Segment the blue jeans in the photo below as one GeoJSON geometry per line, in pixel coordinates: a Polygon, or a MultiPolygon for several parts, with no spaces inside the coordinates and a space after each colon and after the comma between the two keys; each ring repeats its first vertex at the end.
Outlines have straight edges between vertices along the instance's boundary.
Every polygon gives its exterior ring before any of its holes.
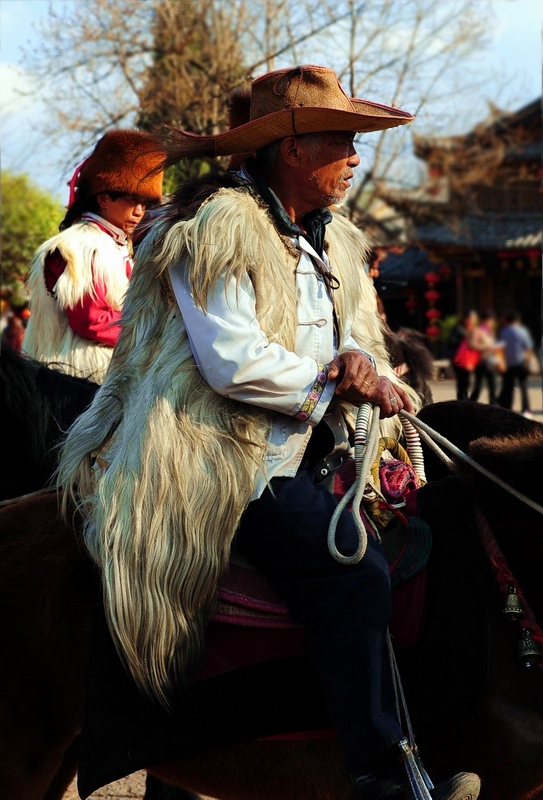
{"type": "MultiPolygon", "coordinates": [[[[386,639],[386,633],[391,610],[391,597],[389,567],[379,544],[369,534],[367,553],[357,565],[341,565],[329,553],[327,543],[328,525],[338,501],[324,488],[315,483],[311,469],[300,469],[295,478],[275,478],[260,498],[250,504],[242,519],[235,546],[267,575],[285,599],[292,617],[306,626],[310,658],[320,680],[324,697],[349,769],[353,773],[359,773],[366,763],[396,744],[403,736],[396,710],[396,700],[386,639]]],[[[338,549],[347,556],[356,550],[358,539],[352,514],[345,510],[338,523],[336,537],[338,549]]]]}

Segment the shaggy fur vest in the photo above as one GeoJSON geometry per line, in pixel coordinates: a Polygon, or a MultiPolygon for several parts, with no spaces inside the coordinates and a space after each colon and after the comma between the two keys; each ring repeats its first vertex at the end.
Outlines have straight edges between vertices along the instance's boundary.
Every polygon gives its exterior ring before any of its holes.
{"type": "MultiPolygon", "coordinates": [[[[172,205],[155,224],[140,247],[124,307],[122,331],[108,374],[90,409],[80,417],[68,435],[60,467],[60,480],[69,490],[76,484],[87,516],[86,544],[101,570],[106,614],[117,647],[139,688],[165,705],[198,663],[203,647],[204,629],[214,609],[219,579],[228,563],[232,539],[253,492],[256,473],[261,469],[271,413],[217,395],[200,376],[192,355],[183,322],[170,287],[167,267],[182,262],[188,271],[195,300],[203,309],[220,276],[226,272],[235,277],[248,273],[255,288],[258,320],[268,338],[292,349],[297,325],[295,276],[298,252],[289,238],[280,236],[266,206],[243,188],[223,188],[211,194],[190,217],[172,205]],[[100,471],[92,468],[94,452],[99,451],[100,471]]],[[[355,320],[354,332],[362,347],[375,356],[379,372],[398,382],[390,367],[377,312],[374,290],[362,267],[367,249],[362,233],[342,217],[336,214],[326,233],[328,255],[341,284],[335,296],[341,337],[345,320],[355,320]]]]}
{"type": "Polygon", "coordinates": [[[94,293],[95,283],[101,283],[107,287],[107,300],[114,309],[121,310],[128,283],[124,256],[112,237],[100,230],[94,223],[80,222],[70,227],[46,241],[36,252],[30,270],[27,286],[30,293],[32,310],[22,347],[26,353],[37,360],[47,363],[76,376],[89,378],[98,383],[102,383],[111,358],[112,348],[79,336],[70,326],[64,309],[76,307],[85,295],[94,293]],[[55,286],[55,298],[48,293],[44,277],[44,264],[46,257],[57,249],[66,262],[66,267],[55,286]]]}

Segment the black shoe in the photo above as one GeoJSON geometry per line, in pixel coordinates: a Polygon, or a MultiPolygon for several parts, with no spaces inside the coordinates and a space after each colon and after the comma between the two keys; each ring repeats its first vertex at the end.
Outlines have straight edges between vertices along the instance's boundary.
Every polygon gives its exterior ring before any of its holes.
{"type": "MultiPolygon", "coordinates": [[[[368,776],[364,778],[359,778],[355,783],[358,800],[413,800],[414,795],[406,778],[394,775],[388,778],[377,776],[368,776]]],[[[477,800],[480,790],[480,781],[477,775],[470,773],[460,773],[442,783],[430,792],[432,800],[477,800]]]]}

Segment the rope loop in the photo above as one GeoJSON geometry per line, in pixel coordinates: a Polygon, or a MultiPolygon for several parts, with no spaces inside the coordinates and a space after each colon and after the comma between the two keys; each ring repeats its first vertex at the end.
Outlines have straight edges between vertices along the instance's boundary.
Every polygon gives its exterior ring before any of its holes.
{"type": "Polygon", "coordinates": [[[367,547],[367,532],[360,511],[363,495],[367,479],[376,456],[379,444],[379,419],[380,409],[364,402],[360,407],[358,411],[354,437],[355,463],[357,477],[353,484],[341,499],[336,508],[331,520],[328,532],[328,548],[331,555],[339,562],[346,565],[356,564],[364,557],[367,547]],[[338,551],[336,544],[336,531],[339,518],[353,497],[352,512],[358,536],[358,545],[356,550],[352,555],[347,556],[338,551]]]}

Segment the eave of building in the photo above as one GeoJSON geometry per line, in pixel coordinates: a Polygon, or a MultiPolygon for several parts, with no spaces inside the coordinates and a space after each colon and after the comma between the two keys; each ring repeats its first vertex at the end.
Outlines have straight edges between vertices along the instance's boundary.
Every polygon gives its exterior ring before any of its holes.
{"type": "MultiPolygon", "coordinates": [[[[538,98],[515,112],[499,112],[499,115],[487,122],[482,122],[468,133],[452,136],[443,136],[429,137],[417,136],[413,137],[415,155],[425,161],[431,155],[439,151],[448,152],[463,151],[467,148],[480,145],[482,141],[502,136],[522,126],[533,123],[541,130],[542,99],[538,98]]],[[[519,143],[518,147],[511,147],[511,152],[516,158],[525,157],[522,152],[523,145],[519,143]]],[[[539,136],[537,141],[528,145],[539,146],[539,157],[541,153],[541,137],[539,136]]]]}
{"type": "Polygon", "coordinates": [[[467,215],[461,219],[457,219],[449,225],[438,221],[431,221],[415,223],[411,233],[412,240],[421,246],[448,246],[479,251],[514,250],[541,250],[543,245],[543,234],[540,214],[508,216],[492,215],[483,216],[467,215]]]}

